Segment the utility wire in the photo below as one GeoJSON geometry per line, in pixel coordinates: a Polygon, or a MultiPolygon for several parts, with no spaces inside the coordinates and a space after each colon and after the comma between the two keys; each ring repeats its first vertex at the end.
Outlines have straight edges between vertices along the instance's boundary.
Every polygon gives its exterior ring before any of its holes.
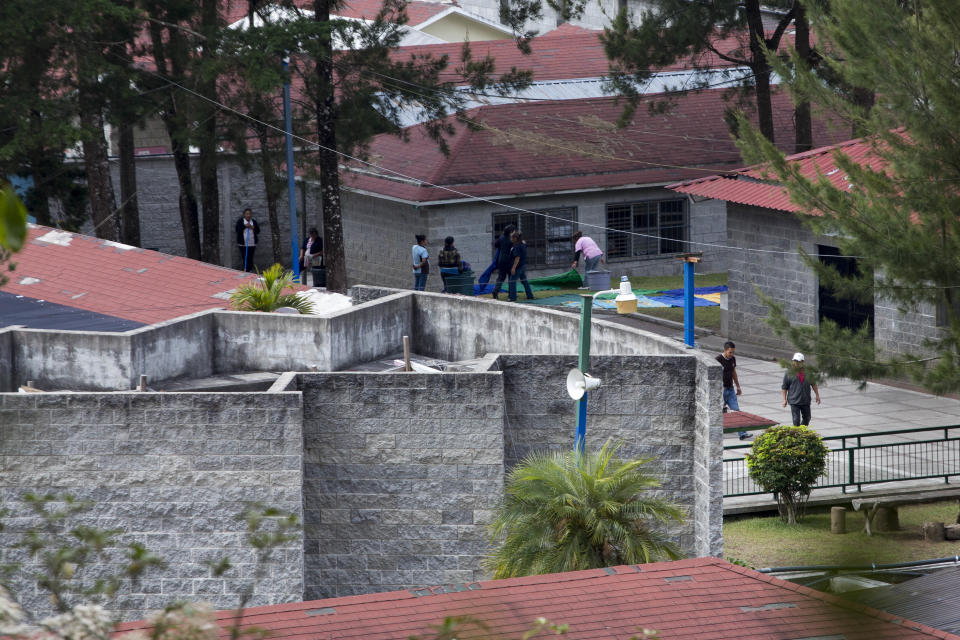
{"type": "MultiPolygon", "coordinates": [[[[540,211],[535,211],[483,197],[469,194],[447,186],[437,185],[323,145],[293,133],[292,137],[304,143],[310,147],[334,153],[340,157],[419,185],[444,191],[473,202],[481,202],[520,213],[532,214],[545,218],[569,223],[570,220],[540,211]]],[[[658,240],[665,240],[693,247],[703,247],[715,249],[778,255],[800,255],[800,252],[768,249],[746,248],[717,243],[676,239],[633,231],[620,230],[605,226],[578,221],[576,225],[607,232],[658,240]]],[[[262,121],[150,70],[140,69],[141,72],[152,76],[234,115],[284,134],[284,130],[267,122],[262,121]]],[[[708,172],[716,174],[718,170],[676,165],[655,165],[708,172]]],[[[862,256],[844,256],[848,258],[862,258],[862,256]]],[[[820,254],[807,254],[813,257],[820,257],[820,254]]],[[[375,177],[388,177],[383,175],[375,177]]]]}

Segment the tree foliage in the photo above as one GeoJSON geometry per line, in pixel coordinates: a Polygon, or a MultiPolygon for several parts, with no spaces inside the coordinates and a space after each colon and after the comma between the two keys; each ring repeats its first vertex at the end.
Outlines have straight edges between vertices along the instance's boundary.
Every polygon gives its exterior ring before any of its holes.
{"type": "MultiPolygon", "coordinates": [[[[713,0],[709,2],[691,2],[687,0],[651,0],[644,3],[639,16],[633,16],[626,9],[622,10],[605,30],[602,38],[610,63],[609,83],[618,93],[627,97],[634,108],[641,98],[639,89],[659,70],[681,59],[688,59],[694,70],[715,66],[715,58],[730,64],[749,68],[751,74],[742,79],[742,87],[753,95],[751,109],[756,109],[761,133],[773,142],[775,135],[771,97],[772,68],[765,54],[766,50],[778,51],[786,30],[797,17],[797,0],[782,0],[762,3],[758,0],[713,0]],[[763,10],[768,6],[783,7],[774,29],[765,30],[763,10]]],[[[695,90],[706,88],[702,82],[687,85],[681,90],[695,90]]],[[[630,116],[630,108],[622,120],[630,116]]]]}
{"type": "Polygon", "coordinates": [[[682,508],[649,495],[661,483],[645,469],[649,459],[622,460],[615,455],[619,446],[608,441],[600,450],[581,454],[574,452],[534,453],[513,468],[507,476],[504,502],[498,507],[490,531],[496,547],[488,563],[495,578],[501,578],[579,570],[624,564],[643,563],[665,558],[678,559],[681,553],[660,527],[681,523],[684,517],[682,508]]]}
{"type": "Polygon", "coordinates": [[[818,434],[807,427],[783,425],[768,429],[755,439],[750,452],[745,457],[750,476],[763,490],[776,493],[781,518],[789,524],[795,524],[802,515],[803,507],[817,479],[825,473],[828,450],[818,434]]]}
{"type": "MultiPolygon", "coordinates": [[[[842,86],[875,88],[876,103],[869,109],[846,92],[835,92],[798,60],[790,89],[844,116],[865,135],[872,157],[863,165],[836,149],[832,156],[847,179],[837,188],[823,176],[806,176],[744,123],[741,147],[749,161],[768,161],[770,176],[781,181],[804,212],[803,221],[816,233],[829,235],[844,255],[857,257],[861,272],[846,277],[807,254],[803,260],[839,297],[894,306],[903,314],[924,313],[929,323],[936,314],[944,321],[934,336],[923,339],[920,349],[901,347],[895,352],[883,352],[875,346],[869,325],[856,329],[840,328],[826,320],[820,327],[792,326],[780,307],[773,307],[772,325],[803,351],[816,354],[819,370],[857,380],[906,374],[937,394],[960,390],[960,178],[960,68],[956,61],[956,44],[960,39],[960,17],[952,0],[851,0],[832,4],[830,14],[811,3],[811,21],[829,55],[822,62],[842,86]]],[[[779,69],[784,64],[770,54],[771,63],[779,69]]]]}

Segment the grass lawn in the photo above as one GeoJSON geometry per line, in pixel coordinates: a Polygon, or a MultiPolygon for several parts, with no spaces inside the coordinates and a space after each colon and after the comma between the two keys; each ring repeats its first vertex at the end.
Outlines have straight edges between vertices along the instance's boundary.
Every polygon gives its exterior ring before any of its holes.
{"type": "Polygon", "coordinates": [[[863,531],[864,518],[861,512],[854,512],[849,507],[846,516],[846,535],[831,534],[829,509],[810,510],[797,526],[787,526],[776,516],[752,517],[728,517],[724,519],[724,558],[740,560],[753,567],[802,566],[821,564],[847,565],[851,564],[888,563],[946,557],[960,553],[960,540],[936,543],[924,542],[920,529],[922,522],[936,522],[955,523],[958,513],[957,500],[932,503],[902,506],[898,509],[901,531],[867,536],[863,531]]]}
{"type": "MultiPolygon", "coordinates": [[[[656,289],[663,290],[683,288],[683,275],[669,276],[631,277],[630,281],[634,289],[656,289]]],[[[695,322],[696,326],[716,331],[720,330],[720,307],[695,307],[695,322]]],[[[684,308],[647,308],[637,310],[643,314],[683,323],[684,308]]],[[[708,274],[695,274],[695,287],[701,287],[727,285],[727,272],[708,274]]],[[[546,290],[534,292],[535,298],[544,298],[567,294],[584,294],[583,290],[546,290]]],[[[611,276],[611,288],[619,287],[619,276],[611,276]]]]}

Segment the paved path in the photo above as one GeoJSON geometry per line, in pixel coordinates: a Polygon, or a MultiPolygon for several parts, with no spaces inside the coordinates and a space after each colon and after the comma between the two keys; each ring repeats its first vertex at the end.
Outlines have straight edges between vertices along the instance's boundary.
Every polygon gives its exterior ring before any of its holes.
{"type": "MultiPolygon", "coordinates": [[[[824,436],[871,434],[907,429],[960,424],[960,400],[936,396],[916,390],[869,382],[864,388],[848,380],[832,378],[820,386],[821,405],[812,404],[811,427],[824,436]]],[[[774,358],[789,358],[792,353],[737,340],[737,369],[743,392],[739,402],[741,410],[786,424],[792,423],[790,408],[782,406],[781,384],[784,371],[774,358]]],[[[910,488],[925,490],[955,486],[960,497],[960,477],[954,485],[947,485],[941,478],[924,480],[863,486],[863,494],[898,492],[910,488]]],[[[642,318],[596,314],[604,319],[637,327],[682,341],[682,326],[648,322],[642,318]]],[[[724,499],[724,510],[728,513],[767,508],[775,504],[769,494],[724,499]]],[[[698,331],[697,348],[711,355],[719,353],[725,338],[711,333],[698,331]]],[[[904,442],[935,438],[939,434],[901,434],[871,439],[869,444],[904,442]]],[[[936,462],[922,455],[907,455],[895,465],[913,464],[917,469],[931,469],[936,462]]],[[[836,500],[842,496],[841,489],[820,489],[813,492],[811,501],[836,500]]],[[[871,469],[888,473],[892,471],[881,463],[864,462],[857,470],[858,474],[871,469]]],[[[737,435],[733,433],[724,436],[724,445],[740,445],[737,435]]],[[[727,478],[744,476],[746,471],[727,468],[727,478]]],[[[846,472],[845,461],[838,461],[838,466],[831,472],[837,475],[846,472]]],[[[738,457],[737,452],[727,450],[724,458],[738,457]]],[[[960,429],[951,433],[960,436],[960,429]]]]}

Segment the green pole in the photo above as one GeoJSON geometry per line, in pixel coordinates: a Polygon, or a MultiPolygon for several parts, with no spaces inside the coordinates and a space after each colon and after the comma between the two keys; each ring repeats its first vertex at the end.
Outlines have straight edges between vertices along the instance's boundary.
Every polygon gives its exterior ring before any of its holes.
{"type": "MultiPolygon", "coordinates": [[[[584,373],[588,372],[590,356],[591,324],[593,296],[588,294],[581,294],[581,308],[578,369],[584,373]]],[[[587,406],[587,394],[585,393],[578,402],[578,418],[575,445],[576,451],[583,454],[585,446],[585,441],[587,406]]]]}

